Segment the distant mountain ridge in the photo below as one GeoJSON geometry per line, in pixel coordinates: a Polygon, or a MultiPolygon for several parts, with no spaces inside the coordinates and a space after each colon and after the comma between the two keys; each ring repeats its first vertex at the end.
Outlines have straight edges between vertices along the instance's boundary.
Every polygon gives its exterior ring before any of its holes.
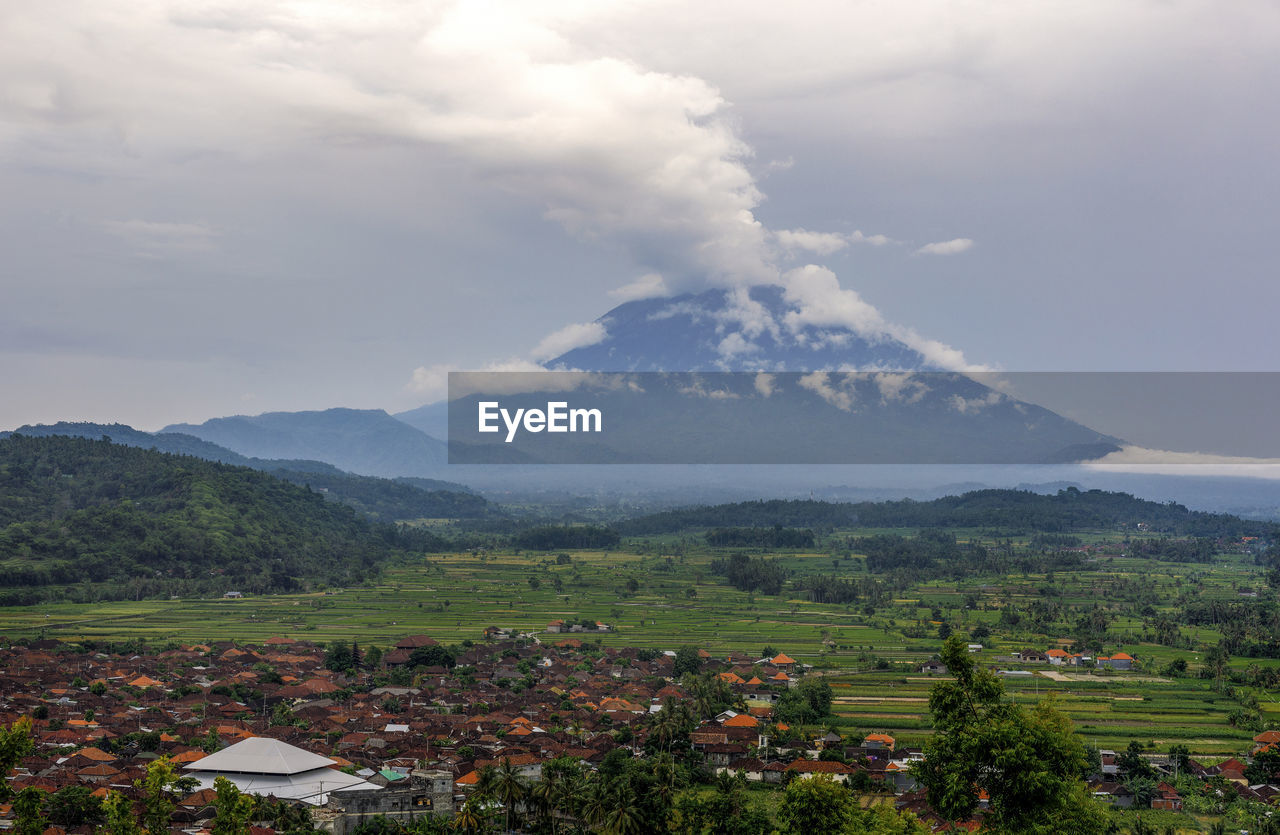
{"type": "Polygon", "coordinates": [[[334,465],[316,460],[273,459],[253,458],[187,433],[173,432],[151,433],[118,423],[109,424],[61,421],[55,424],[24,425],[15,430],[0,432],[0,439],[16,434],[28,437],[44,437],[65,436],[100,440],[105,437],[118,444],[180,455],[189,455],[207,460],[262,470],[285,469],[301,472],[319,472],[336,474],[342,472],[334,465]]]}
{"type": "Polygon", "coordinates": [[[447,461],[447,448],[445,443],[380,410],[334,408],[322,411],[276,412],[258,415],[215,418],[198,425],[176,424],[164,428],[161,433],[184,433],[228,448],[247,456],[267,458],[313,458],[325,461],[350,473],[387,478],[401,476],[422,476],[438,473],[447,461]]]}

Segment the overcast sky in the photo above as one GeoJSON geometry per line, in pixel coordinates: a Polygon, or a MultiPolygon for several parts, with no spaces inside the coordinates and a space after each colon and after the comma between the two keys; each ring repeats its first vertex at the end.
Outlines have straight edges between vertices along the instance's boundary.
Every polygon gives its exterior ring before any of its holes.
{"type": "Polygon", "coordinates": [[[810,263],[828,269],[890,321],[962,351],[969,362],[1013,370],[1276,370],[1280,212],[1280,4],[1263,0],[1232,2],[712,2],[338,2],[49,0],[0,6],[0,428],[63,419],[122,421],[146,429],[227,414],[349,406],[405,410],[429,399],[416,370],[531,359],[548,334],[592,320],[626,297],[765,281],[810,263]]]}

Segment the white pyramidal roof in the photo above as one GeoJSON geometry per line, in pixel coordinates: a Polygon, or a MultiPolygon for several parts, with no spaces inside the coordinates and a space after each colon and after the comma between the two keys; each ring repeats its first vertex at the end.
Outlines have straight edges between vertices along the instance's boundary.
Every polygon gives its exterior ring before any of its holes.
{"type": "Polygon", "coordinates": [[[185,770],[200,772],[289,775],[298,774],[320,768],[326,768],[335,764],[333,760],[278,740],[265,737],[250,737],[185,766],[185,770]]]}

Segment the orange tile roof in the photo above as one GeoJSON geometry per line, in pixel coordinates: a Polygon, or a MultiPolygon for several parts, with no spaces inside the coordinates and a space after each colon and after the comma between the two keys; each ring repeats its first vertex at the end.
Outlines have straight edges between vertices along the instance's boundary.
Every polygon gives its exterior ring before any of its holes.
{"type": "Polygon", "coordinates": [[[721,723],[726,727],[756,727],[760,724],[755,718],[747,714],[739,714],[721,723]]]}
{"type": "Polygon", "coordinates": [[[771,659],[771,663],[776,665],[785,664],[792,664],[796,661],[783,653],[780,653],[771,659]]]}

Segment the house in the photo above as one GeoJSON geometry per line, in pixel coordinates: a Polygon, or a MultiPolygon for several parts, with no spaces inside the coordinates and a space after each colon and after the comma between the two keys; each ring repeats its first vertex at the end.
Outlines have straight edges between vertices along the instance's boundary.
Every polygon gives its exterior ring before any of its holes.
{"type": "Polygon", "coordinates": [[[1056,648],[1046,650],[1045,654],[1050,665],[1057,666],[1061,666],[1065,664],[1070,656],[1066,651],[1056,648]]]}
{"type": "Polygon", "coordinates": [[[785,767],[785,772],[795,774],[797,778],[808,779],[820,774],[827,775],[836,780],[844,779],[846,775],[854,774],[857,769],[844,763],[833,761],[826,761],[803,759],[797,759],[785,767]]]}
{"type": "Polygon", "coordinates": [[[1107,667],[1118,670],[1128,670],[1132,669],[1135,659],[1131,656],[1123,652],[1118,652],[1109,657],[1102,656],[1098,657],[1097,662],[1098,666],[1103,667],[1107,667]]]}
{"type": "Polygon", "coordinates": [[[565,621],[561,619],[556,619],[549,622],[546,628],[546,632],[551,633],[560,633],[566,631],[565,621]]]}
{"type": "Polygon", "coordinates": [[[920,672],[929,675],[944,675],[948,674],[948,667],[940,661],[934,660],[921,665],[920,672]]]}
{"type": "Polygon", "coordinates": [[[1049,659],[1046,653],[1040,651],[1035,649],[1025,649],[1014,655],[1018,660],[1027,663],[1047,663],[1049,659]]]}
{"type": "Polygon", "coordinates": [[[428,814],[452,816],[454,809],[452,776],[447,772],[440,770],[414,771],[407,780],[396,780],[378,792],[337,790],[332,793],[328,808],[342,813],[333,820],[332,835],[348,835],[362,824],[380,816],[406,825],[428,814]]]}
{"type": "Polygon", "coordinates": [[[1183,806],[1183,801],[1178,792],[1165,782],[1160,782],[1157,787],[1157,795],[1152,798],[1151,805],[1152,809],[1160,809],[1174,811],[1181,811],[1183,806]]]}
{"type": "Polygon", "coordinates": [[[874,733],[865,737],[863,744],[865,748],[873,750],[893,750],[895,743],[895,738],[886,734],[874,733]]]}
{"type": "Polygon", "coordinates": [[[239,591],[226,591],[223,596],[224,599],[239,599],[244,597],[243,593],[239,591]]]}

